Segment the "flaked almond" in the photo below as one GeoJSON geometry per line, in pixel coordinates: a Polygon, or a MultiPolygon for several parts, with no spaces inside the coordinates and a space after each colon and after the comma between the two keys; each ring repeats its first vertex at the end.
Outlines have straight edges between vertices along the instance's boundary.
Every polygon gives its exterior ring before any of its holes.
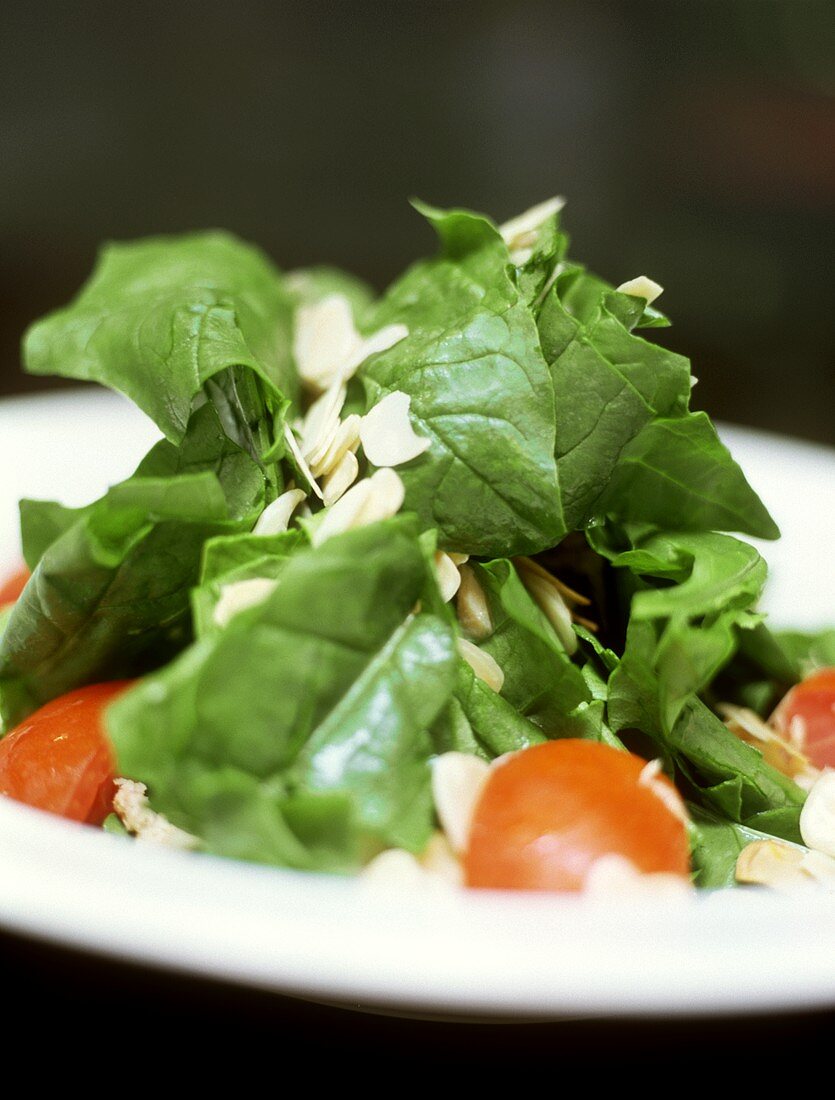
{"type": "Polygon", "coordinates": [[[450,555],[442,551],[437,551],[434,556],[434,561],[436,577],[441,596],[444,602],[449,602],[455,595],[461,585],[461,576],[458,569],[450,555]]]}
{"type": "Polygon", "coordinates": [[[293,432],[289,424],[285,423],[284,428],[284,438],[292,456],[293,461],[296,467],[317,497],[322,500],[323,494],[303,455],[293,432]]]}
{"type": "Polygon", "coordinates": [[[511,260],[517,264],[523,264],[530,258],[537,240],[539,231],[544,223],[552,216],[561,210],[565,203],[565,198],[555,196],[534,206],[499,226],[499,231],[511,254],[511,260]]]}
{"type": "Polygon", "coordinates": [[[590,606],[591,600],[585,596],[575,591],[533,559],[525,556],[520,556],[513,559],[520,575],[527,574],[533,574],[556,589],[566,603],[571,607],[576,606],[590,606]]]}
{"type": "Polygon", "coordinates": [[[359,445],[359,431],[362,418],[356,414],[351,414],[340,422],[331,442],[323,455],[311,468],[313,473],[317,478],[333,471],[348,451],[355,452],[359,445]]]}
{"type": "Polygon", "coordinates": [[[568,655],[575,653],[578,647],[578,639],[573,627],[571,611],[557,588],[534,574],[526,573],[522,578],[526,588],[553,628],[568,655]]]}
{"type": "Polygon", "coordinates": [[[364,884],[378,888],[407,888],[422,887],[426,885],[429,877],[417,858],[408,851],[401,849],[389,849],[380,853],[365,866],[360,875],[360,879],[364,884]]]}
{"type": "Polygon", "coordinates": [[[662,765],[660,759],[654,759],[646,764],[639,775],[638,784],[646,788],[660,800],[673,816],[686,825],[689,824],[689,818],[683,800],[673,786],[662,778],[662,765]]]}
{"type": "Polygon", "coordinates": [[[259,517],[253,529],[253,534],[266,536],[280,533],[287,530],[291,516],[298,505],[304,500],[306,495],[302,489],[290,489],[285,492],[267,506],[259,517]]]}
{"type": "Polygon", "coordinates": [[[804,843],[810,848],[830,856],[835,856],[835,770],[827,769],[820,774],[808,794],[800,815],[800,830],[804,843]]]}
{"type": "Polygon", "coordinates": [[[642,275],[634,278],[623,283],[616,288],[618,292],[645,299],[648,305],[654,302],[663,292],[663,287],[659,284],[646,276],[642,275]]]}
{"type": "Polygon", "coordinates": [[[329,507],[340,498],[356,480],[359,470],[359,465],[355,454],[349,450],[344,453],[339,462],[326,476],[323,482],[324,505],[329,507]]]}
{"type": "Polygon", "coordinates": [[[372,492],[371,479],[366,478],[356,484],[324,512],[322,519],[311,535],[311,542],[314,547],[319,546],[329,538],[342,533],[358,525],[359,518],[372,492]]]}
{"type": "Polygon", "coordinates": [[[413,429],[409,415],[411,396],[402,391],[396,390],[384,396],[363,418],[360,429],[360,437],[365,455],[372,464],[379,467],[393,467],[410,461],[426,451],[431,446],[431,440],[427,437],[418,436],[413,429]]]}
{"type": "Polygon", "coordinates": [[[432,791],[436,812],[445,835],[454,853],[461,854],[466,850],[474,811],[490,771],[489,765],[483,760],[471,754],[456,752],[447,752],[437,757],[432,764],[432,791]]]}
{"type": "Polygon", "coordinates": [[[399,476],[394,470],[385,467],[375,471],[369,480],[372,490],[363,508],[358,525],[363,526],[385,519],[393,517],[400,510],[405,498],[405,487],[399,476]]]}
{"type": "Polygon", "coordinates": [[[387,468],[376,471],[372,477],[363,479],[351,488],[323,513],[323,518],[311,535],[312,544],[317,547],[329,538],[354,528],[364,526],[395,515],[403,503],[405,492],[403,484],[396,472],[387,468]]]}
{"type": "Polygon", "coordinates": [[[466,639],[459,638],[457,643],[460,654],[472,669],[475,675],[496,693],[500,692],[504,683],[504,674],[501,668],[491,655],[466,639]]]}
{"type": "Polygon", "coordinates": [[[600,857],[591,864],[584,881],[584,894],[596,898],[606,898],[616,895],[650,896],[654,898],[685,899],[693,896],[694,888],[688,879],[679,875],[657,872],[644,874],[629,858],[616,854],[608,854],[600,857]]]}
{"type": "Polygon", "coordinates": [[[299,308],[296,314],[293,350],[299,375],[305,385],[314,390],[325,390],[332,382],[337,369],[350,355],[356,346],[358,338],[354,324],[350,302],[344,295],[332,294],[318,302],[299,308]]]}
{"type": "Polygon", "coordinates": [[[148,802],[146,785],[123,777],[115,780],[116,791],[113,802],[114,811],[122,822],[126,830],[140,840],[181,849],[193,849],[199,845],[198,838],[175,826],[163,815],[152,810],[148,802]]]}
{"type": "Polygon", "coordinates": [[[265,578],[251,578],[230,583],[221,587],[219,599],[213,611],[213,621],[219,626],[225,626],[237,614],[264,601],[273,592],[277,585],[277,580],[265,578]]]}
{"type": "Polygon", "coordinates": [[[452,849],[446,836],[441,831],[434,831],[420,859],[421,864],[428,874],[440,879],[451,886],[457,887],[463,885],[464,879],[462,866],[452,849]]]}
{"type": "Polygon", "coordinates": [[[322,458],[335,438],[340,422],[340,414],[345,402],[347,390],[338,378],[308,409],[303,422],[300,445],[300,449],[311,468],[322,458]]]}
{"type": "Polygon", "coordinates": [[[493,624],[487,597],[471,566],[464,564],[459,567],[460,582],[456,604],[458,620],[462,628],[469,636],[477,641],[486,640],[493,632],[493,624]]]}
{"type": "Polygon", "coordinates": [[[807,789],[813,785],[820,773],[793,739],[787,739],[773,726],[765,722],[752,710],[731,704],[722,703],[717,707],[728,728],[742,740],[754,745],[761,751],[766,762],[807,789]]]}
{"type": "Polygon", "coordinates": [[[763,885],[778,889],[789,889],[809,884],[809,879],[802,867],[805,852],[802,848],[780,841],[770,839],[754,841],[744,847],[738,856],[735,869],[736,881],[743,884],[763,885]]]}
{"type": "Polygon", "coordinates": [[[470,556],[470,554],[451,551],[447,551],[447,554],[456,566],[460,566],[468,561],[470,556]]]}

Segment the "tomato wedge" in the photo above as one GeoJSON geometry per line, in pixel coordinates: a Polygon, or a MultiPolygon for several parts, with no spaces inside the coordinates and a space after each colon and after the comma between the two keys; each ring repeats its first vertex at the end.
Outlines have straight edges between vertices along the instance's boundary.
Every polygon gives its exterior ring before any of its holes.
{"type": "Polygon", "coordinates": [[[534,746],[513,754],[492,769],[476,806],[464,861],[466,884],[477,887],[564,891],[580,891],[595,860],[610,854],[627,858],[642,873],[665,872],[687,877],[690,867],[688,838],[680,796],[666,777],[652,774],[645,761],[635,755],[599,743],[567,738],[534,746]]]}
{"type": "Polygon", "coordinates": [[[784,739],[792,743],[818,768],[835,767],[835,668],[819,669],[789,691],[775,710],[770,722],[784,739]]]}
{"type": "Polygon", "coordinates": [[[116,681],[83,687],[55,699],[32,714],[0,741],[0,793],[21,802],[77,821],[100,825],[111,811],[115,789],[114,780],[115,759],[102,722],[103,709],[133,681],[116,681]]]}
{"type": "Polygon", "coordinates": [[[24,567],[8,577],[0,586],[0,608],[6,605],[13,603],[18,599],[30,577],[29,571],[24,567]]]}

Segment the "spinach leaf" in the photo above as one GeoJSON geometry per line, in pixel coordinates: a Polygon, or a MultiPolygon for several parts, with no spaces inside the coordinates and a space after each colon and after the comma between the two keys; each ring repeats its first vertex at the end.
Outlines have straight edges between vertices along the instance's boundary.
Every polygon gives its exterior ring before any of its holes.
{"type": "Polygon", "coordinates": [[[508,273],[508,250],[490,221],[464,211],[439,212],[423,207],[442,239],[441,256],[414,266],[391,287],[373,314],[373,328],[399,321],[407,326],[409,335],[384,353],[371,357],[360,370],[370,407],[394,389],[409,393],[414,430],[432,440],[430,450],[398,470],[406,487],[406,507],[418,513],[424,528],[438,528],[440,546],[487,556],[537,551],[553,544],[565,533],[554,461],[554,420],[552,387],[533,318],[508,273]]]}
{"type": "Polygon", "coordinates": [[[519,713],[543,730],[548,737],[581,736],[586,724],[573,714],[578,706],[591,700],[591,695],[579,666],[573,663],[550,623],[525,588],[512,562],[501,559],[472,566],[478,581],[487,595],[493,623],[493,633],[479,645],[496,660],[505,676],[501,694],[519,713]]]}
{"type": "Polygon", "coordinates": [[[755,841],[769,838],[767,834],[719,817],[693,804],[688,807],[691,819],[690,835],[693,866],[696,876],[696,883],[700,888],[714,889],[736,886],[735,870],[738,857],[743,848],[755,841]]]}
{"type": "Polygon", "coordinates": [[[249,528],[263,505],[265,480],[259,468],[224,435],[211,405],[195,412],[182,448],[162,441],[150,453],[131,479],[112,488],[99,502],[78,511],[72,523],[46,547],[14,611],[0,646],[0,712],[10,725],[53,697],[86,683],[138,674],[150,664],[161,664],[189,640],[189,590],[196,582],[203,543],[216,534],[249,528]]]}
{"type": "MultiPolygon", "coordinates": [[[[704,689],[736,651],[741,633],[759,622],[751,610],[762,590],[766,576],[766,565],[753,547],[730,536],[709,532],[642,533],[637,527],[616,534],[603,528],[589,532],[589,542],[617,568],[639,578],[625,587],[633,589],[626,649],[615,677],[626,676],[644,683],[644,694],[658,710],[658,725],[669,732],[687,700],[704,689]],[[618,537],[629,547],[617,550],[618,537]]],[[[609,707],[617,716],[617,699],[609,707]]]]}
{"type": "Polygon", "coordinates": [[[760,752],[739,739],[693,694],[674,709],[675,719],[662,706],[662,676],[657,667],[658,632],[653,622],[632,622],[629,627],[624,657],[609,681],[608,717],[614,732],[635,729],[655,740],[664,751],[672,755],[679,770],[703,802],[731,820],[791,840],[799,838],[799,814],[806,795],[795,783],[764,762],[760,752]]]}
{"type": "Polygon", "coordinates": [[[354,808],[354,824],[365,836],[419,853],[431,835],[433,816],[429,759],[434,750],[430,729],[455,684],[456,654],[452,632],[434,616],[418,615],[395,632],[313,734],[302,749],[291,774],[291,788],[350,795],[354,808]]]}
{"type": "Polygon", "coordinates": [[[556,454],[566,525],[571,530],[613,516],[623,521],[642,521],[673,528],[735,530],[770,539],[779,535],[776,526],[702,413],[688,413],[691,380],[688,360],[635,335],[631,327],[646,323],[638,299],[610,291],[604,283],[575,268],[568,267],[555,278],[539,309],[538,322],[543,352],[551,370],[555,394],[556,454]]]}
{"type": "Polygon", "coordinates": [[[432,746],[425,734],[452,694],[455,659],[451,631],[432,616],[409,617],[428,580],[415,518],[399,517],[336,536],[317,548],[300,550],[286,563],[274,592],[262,603],[237,614],[223,630],[200,639],[172,663],[120,699],[107,715],[121,771],[148,784],[154,806],[200,837],[210,851],[293,866],[313,866],[316,859],[338,859],[332,844],[322,842],[314,855],[293,831],[294,810],[317,835],[335,833],[327,828],[327,807],[351,825],[339,861],[355,860],[365,838],[417,844],[431,819],[422,787],[432,746]],[[382,761],[394,762],[410,780],[403,790],[391,784],[382,761]]]}
{"type": "Polygon", "coordinates": [[[184,436],[194,400],[208,380],[235,367],[260,378],[266,404],[277,407],[297,392],[290,348],[292,303],[277,271],[259,250],[223,232],[204,232],[175,237],[155,237],[131,243],[110,244],[103,249],[92,276],[73,303],[35,323],[25,336],[24,357],[27,370],[35,374],[53,374],[101,383],[126,394],[155,421],[168,439],[177,444],[184,436]]]}
{"type": "Polygon", "coordinates": [[[709,530],[737,531],[761,538],[775,539],[780,531],[719,438],[705,413],[698,412],[670,419],[658,419],[648,424],[622,448],[617,465],[596,505],[600,513],[622,520],[651,523],[661,527],[700,531],[709,530]]]}

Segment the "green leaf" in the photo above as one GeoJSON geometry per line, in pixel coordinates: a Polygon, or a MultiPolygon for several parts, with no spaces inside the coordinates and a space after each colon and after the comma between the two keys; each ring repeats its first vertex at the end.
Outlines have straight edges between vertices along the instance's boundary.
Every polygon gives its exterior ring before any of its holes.
{"type": "Polygon", "coordinates": [[[421,615],[405,623],[370,662],[361,675],[307,741],[292,771],[291,785],[311,791],[348,794],[355,808],[354,825],[367,837],[418,853],[431,836],[433,816],[429,759],[434,750],[429,730],[453,690],[457,661],[453,633],[433,616],[421,615]]]}
{"type": "Polygon", "coordinates": [[[586,723],[577,721],[574,712],[579,705],[590,701],[591,695],[579,666],[573,663],[551,625],[525,588],[512,562],[501,559],[480,565],[473,564],[475,576],[487,595],[493,624],[493,633],[479,645],[497,661],[505,676],[501,694],[521,715],[534,723],[550,737],[580,736],[586,723]]]}
{"type": "Polygon", "coordinates": [[[632,598],[626,650],[617,676],[625,676],[643,684],[643,695],[658,707],[660,727],[669,731],[689,697],[703,690],[732,657],[738,645],[740,633],[758,622],[750,610],[759,598],[766,578],[766,565],[754,548],[732,537],[716,533],[676,532],[642,535],[636,530],[621,533],[630,549],[618,550],[611,545],[612,532],[599,529],[589,532],[589,542],[619,570],[627,570],[642,580],[632,598]]]}
{"type": "Polygon", "coordinates": [[[707,416],[700,412],[673,419],[660,419],[648,424],[622,449],[618,463],[597,505],[600,512],[622,521],[643,522],[676,529],[737,531],[761,538],[779,538],[779,530],[726,448],[719,440],[707,416]]]}
{"type": "Polygon", "coordinates": [[[223,232],[204,232],[175,237],[156,237],[125,244],[106,245],[90,279],[72,304],[35,323],[25,335],[24,358],[27,371],[95,381],[126,394],[156,422],[168,439],[177,444],[184,436],[194,400],[210,378],[236,367],[257,374],[275,406],[297,394],[290,349],[292,303],[278,273],[259,250],[223,232]]]}
{"type": "Polygon", "coordinates": [[[554,422],[552,387],[533,318],[508,273],[507,248],[488,219],[463,211],[438,212],[424,208],[441,237],[444,249],[438,258],[416,265],[391,287],[373,315],[373,327],[398,322],[406,325],[410,334],[389,350],[366,361],[360,372],[366,387],[369,408],[394,389],[409,394],[414,431],[432,440],[428,452],[398,470],[406,487],[406,507],[418,513],[424,528],[437,527],[441,547],[490,556],[533,551],[552,545],[565,533],[553,458],[554,422]]]}
{"type": "Polygon", "coordinates": [[[672,528],[736,530],[763,537],[776,537],[778,533],[773,521],[721,443],[705,414],[687,412],[691,383],[688,360],[637,336],[630,330],[639,325],[657,325],[667,319],[644,310],[640,299],[613,291],[606,283],[576,267],[564,266],[545,297],[538,312],[538,325],[544,354],[553,378],[556,416],[556,455],[566,524],[570,531],[612,516],[623,522],[641,521],[672,528]]]}
{"type": "Polygon", "coordinates": [[[78,512],[72,524],[46,547],[14,611],[0,646],[0,709],[7,724],[17,722],[41,704],[82,684],[140,674],[150,665],[162,663],[189,641],[189,590],[196,582],[203,543],[212,536],[251,526],[263,503],[264,479],[256,465],[223,435],[211,405],[196,412],[180,450],[167,443],[156,446],[134,477],[112,488],[100,501],[78,512]]]}
{"type": "MultiPolygon", "coordinates": [[[[383,768],[371,768],[372,760],[398,760],[414,779],[422,751],[428,757],[432,745],[419,727],[424,719],[427,730],[451,694],[451,632],[433,617],[419,617],[407,631],[402,628],[426,583],[426,564],[413,518],[400,517],[334,537],[316,549],[300,550],[287,562],[274,592],[262,603],[237,614],[223,630],[201,639],[169,665],[120,699],[107,716],[122,773],[147,783],[154,807],[203,840],[210,851],[293,866],[310,866],[313,857],[290,828],[283,809],[284,800],[342,794],[348,798],[355,833],[371,832],[370,822],[403,838],[419,835],[422,826],[414,814],[414,789],[403,790],[400,806],[383,768]],[[315,759],[304,758],[318,789],[302,781],[292,767],[309,741],[315,759]],[[327,741],[332,737],[345,771],[327,773],[327,741]],[[428,695],[417,702],[406,675],[412,664],[428,695]],[[338,775],[340,787],[323,790],[326,774],[338,775]],[[356,722],[354,742],[344,722],[356,722]]],[[[346,847],[339,859],[354,859],[346,847]]]]}

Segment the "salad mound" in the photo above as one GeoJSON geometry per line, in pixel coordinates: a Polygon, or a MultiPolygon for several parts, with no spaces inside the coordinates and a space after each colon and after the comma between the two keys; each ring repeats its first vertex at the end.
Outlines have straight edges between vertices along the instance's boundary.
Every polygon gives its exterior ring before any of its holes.
{"type": "Polygon", "coordinates": [[[690,880],[698,886],[833,880],[835,821],[826,818],[830,760],[806,743],[809,715],[785,709],[804,677],[835,662],[835,630],[818,637],[772,634],[757,609],[767,570],[756,548],[734,536],[779,537],[774,522],[703,412],[690,411],[690,362],[639,334],[669,324],[654,303],[662,288],[644,276],[613,286],[570,259],[555,198],[500,226],[478,213],[416,205],[440,238],[437,254],[410,267],[379,299],[355,277],[326,267],[281,274],[259,250],[224,232],[207,232],[108,245],[76,300],[32,326],[23,343],[28,371],[97,382],[128,395],[163,433],[131,477],[84,508],[24,499],[20,507],[23,553],[32,577],[0,616],[0,792],[35,803],[32,775],[61,767],[42,743],[29,761],[23,734],[70,712],[95,746],[96,769],[78,755],[66,777],[81,819],[101,824],[101,791],[107,792],[105,828],[201,851],[297,869],[555,890],[690,880]]]}

